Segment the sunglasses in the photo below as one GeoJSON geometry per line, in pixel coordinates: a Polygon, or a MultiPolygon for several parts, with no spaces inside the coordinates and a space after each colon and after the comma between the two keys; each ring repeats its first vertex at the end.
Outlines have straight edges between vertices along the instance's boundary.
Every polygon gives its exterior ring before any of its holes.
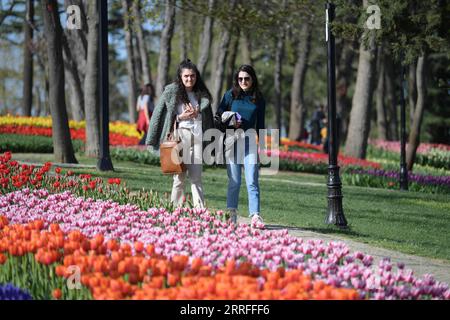
{"type": "Polygon", "coordinates": [[[252,79],[249,77],[238,77],[238,81],[241,82],[245,81],[248,82],[252,79]]]}

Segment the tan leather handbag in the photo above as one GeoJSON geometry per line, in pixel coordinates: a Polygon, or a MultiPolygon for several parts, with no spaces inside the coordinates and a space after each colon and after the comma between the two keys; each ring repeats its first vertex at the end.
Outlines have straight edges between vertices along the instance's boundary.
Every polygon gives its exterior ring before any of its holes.
{"type": "Polygon", "coordinates": [[[176,121],[174,121],[173,129],[167,136],[165,141],[160,144],[160,161],[162,173],[170,175],[179,174],[185,171],[186,169],[185,165],[183,164],[181,156],[179,154],[179,146],[180,139],[176,133],[176,121]]]}

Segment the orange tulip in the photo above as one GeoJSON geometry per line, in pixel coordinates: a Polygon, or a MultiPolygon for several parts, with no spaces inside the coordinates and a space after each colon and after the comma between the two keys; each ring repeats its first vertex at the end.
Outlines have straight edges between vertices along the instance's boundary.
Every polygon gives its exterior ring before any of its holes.
{"type": "Polygon", "coordinates": [[[58,265],[57,267],[56,265],[55,271],[56,275],[60,276],[58,277],[63,277],[65,276],[66,268],[62,265],[58,265]]]}
{"type": "Polygon", "coordinates": [[[155,250],[154,245],[150,244],[146,246],[146,251],[149,256],[152,256],[154,254],[155,250]]]}
{"type": "Polygon", "coordinates": [[[139,253],[143,252],[144,248],[144,244],[141,242],[135,242],[134,247],[136,252],[139,253]]]}
{"type": "Polygon", "coordinates": [[[62,293],[60,289],[58,288],[59,289],[55,289],[52,291],[52,295],[55,299],[59,300],[62,296],[62,293]]]}
{"type": "Polygon", "coordinates": [[[191,270],[196,273],[197,272],[198,272],[200,268],[203,264],[203,262],[201,258],[197,257],[193,259],[191,263],[191,270]]]}
{"type": "Polygon", "coordinates": [[[167,282],[170,287],[172,287],[176,286],[180,279],[180,275],[177,273],[169,273],[167,276],[167,282]]]}
{"type": "Polygon", "coordinates": [[[110,239],[109,241],[108,239],[107,246],[108,250],[113,251],[115,251],[119,249],[119,246],[116,240],[112,239],[110,239]]]}
{"type": "Polygon", "coordinates": [[[1,253],[0,254],[0,265],[2,265],[6,263],[7,259],[7,257],[1,253]]]}
{"type": "Polygon", "coordinates": [[[50,225],[50,232],[55,233],[59,231],[60,231],[60,227],[59,224],[54,223],[50,225]]]}

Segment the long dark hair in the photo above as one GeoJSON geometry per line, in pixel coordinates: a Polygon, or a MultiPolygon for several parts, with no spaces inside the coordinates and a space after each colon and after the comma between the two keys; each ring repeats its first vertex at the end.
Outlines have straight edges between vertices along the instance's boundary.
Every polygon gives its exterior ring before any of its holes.
{"type": "Polygon", "coordinates": [[[153,99],[155,98],[155,91],[153,85],[151,83],[147,83],[141,87],[141,91],[140,94],[141,96],[148,95],[153,99]]]}
{"type": "Polygon", "coordinates": [[[194,71],[196,75],[196,82],[193,88],[193,92],[197,95],[197,99],[204,97],[209,99],[212,104],[212,97],[204,82],[201,77],[197,67],[191,60],[187,59],[182,61],[179,65],[177,69],[177,75],[175,81],[174,81],[177,85],[176,101],[179,103],[188,103],[190,102],[185,88],[183,84],[181,76],[183,69],[188,69],[194,71]]]}
{"type": "Polygon", "coordinates": [[[252,84],[251,91],[249,92],[252,96],[252,102],[255,103],[258,101],[263,99],[262,93],[260,92],[257,78],[256,73],[254,69],[251,65],[248,65],[244,64],[239,67],[234,76],[233,81],[233,86],[232,90],[233,98],[237,99],[244,96],[246,94],[245,93],[239,85],[238,79],[240,71],[241,72],[245,72],[249,74],[251,76],[252,80],[252,84]]]}

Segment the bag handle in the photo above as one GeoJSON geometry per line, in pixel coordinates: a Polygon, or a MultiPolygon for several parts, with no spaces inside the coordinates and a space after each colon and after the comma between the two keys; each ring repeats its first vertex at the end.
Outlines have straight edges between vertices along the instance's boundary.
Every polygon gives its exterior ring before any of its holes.
{"type": "Polygon", "coordinates": [[[176,128],[177,122],[178,121],[174,120],[174,124],[172,129],[167,135],[167,139],[165,140],[171,141],[175,141],[177,140],[176,131],[177,131],[176,128]]]}

